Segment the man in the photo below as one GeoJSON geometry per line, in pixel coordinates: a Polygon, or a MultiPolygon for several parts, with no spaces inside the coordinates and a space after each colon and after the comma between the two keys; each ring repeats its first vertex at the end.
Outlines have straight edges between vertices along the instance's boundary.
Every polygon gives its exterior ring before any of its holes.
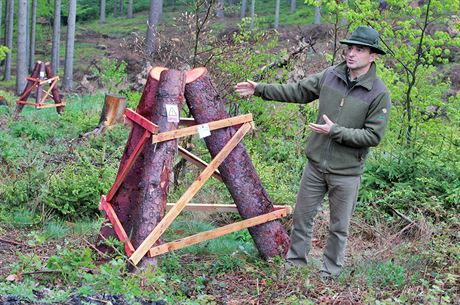
{"type": "Polygon", "coordinates": [[[378,145],[382,138],[389,119],[390,95],[384,84],[376,75],[376,66],[374,62],[379,54],[386,54],[379,45],[379,34],[374,29],[360,26],[354,31],[350,39],[339,41],[347,46],[346,61],[293,84],[260,84],[250,81],[238,83],[234,89],[243,96],[257,95],[266,100],[297,103],[309,103],[319,98],[318,120],[308,125],[313,132],[308,138],[306,151],[308,163],[303,172],[293,218],[293,225],[290,248],[287,254],[287,263],[296,265],[306,265],[308,253],[311,247],[313,221],[327,192],[329,197],[330,215],[329,234],[324,252],[321,273],[323,277],[337,276],[341,272],[351,216],[355,207],[365,159],[370,147],[378,145]]]}

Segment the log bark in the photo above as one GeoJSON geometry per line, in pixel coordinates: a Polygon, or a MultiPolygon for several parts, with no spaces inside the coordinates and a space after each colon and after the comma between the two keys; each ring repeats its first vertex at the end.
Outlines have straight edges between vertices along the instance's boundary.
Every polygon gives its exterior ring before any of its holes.
{"type": "MultiPolygon", "coordinates": [[[[34,82],[30,80],[29,79],[26,86],[23,91],[20,95],[19,99],[26,101],[29,97],[31,93],[30,88],[33,86],[34,82]]],[[[33,70],[31,74],[31,78],[37,78],[39,77],[42,64],[42,62],[38,61],[37,61],[33,70]]],[[[23,104],[16,104],[15,113],[14,117],[17,119],[20,113],[25,105],[23,104]]]]}
{"type": "MultiPolygon", "coordinates": [[[[132,243],[135,249],[144,241],[161,220],[164,216],[166,207],[168,190],[170,182],[170,173],[172,170],[173,162],[177,147],[177,139],[152,144],[148,143],[144,149],[144,169],[142,175],[142,183],[145,184],[141,189],[139,200],[138,208],[134,214],[136,221],[134,225],[132,243]]],[[[185,72],[173,70],[166,70],[161,73],[157,97],[157,101],[153,106],[153,114],[152,121],[159,126],[159,133],[177,129],[179,121],[173,122],[168,114],[166,105],[176,105],[178,111],[175,113],[179,119],[179,112],[182,106],[185,84],[185,72]]],[[[149,265],[156,266],[157,262],[157,257],[150,258],[144,257],[137,266],[143,268],[149,265]]],[[[161,237],[155,245],[162,244],[161,237]]]]}
{"type": "MultiPolygon", "coordinates": [[[[250,158],[241,142],[223,162],[219,168],[222,178],[237,206],[240,215],[246,219],[273,211],[273,205],[271,200],[262,185],[250,158]]],[[[224,108],[225,101],[214,86],[210,77],[204,68],[198,68],[203,74],[185,86],[185,95],[187,104],[196,122],[202,124],[217,120],[224,119],[229,117],[224,108]]],[[[279,221],[273,221],[250,228],[249,231],[261,256],[266,259],[279,255],[285,257],[289,246],[289,237],[279,221]]],[[[230,127],[213,131],[211,136],[205,138],[206,145],[212,156],[214,158],[236,131],[238,127],[230,127]]]]}
{"type": "MultiPolygon", "coordinates": [[[[144,151],[141,151],[129,172],[111,202],[116,213],[128,236],[132,236],[133,220],[132,211],[137,204],[140,192],[144,162],[144,151]]],[[[153,109],[156,102],[156,97],[158,89],[159,80],[154,78],[154,74],[158,72],[158,68],[154,68],[149,72],[144,90],[139,103],[136,109],[137,113],[149,120],[152,121],[154,113],[153,109]]],[[[125,165],[145,131],[140,125],[133,124],[123,155],[120,162],[120,166],[117,175],[117,179],[125,165]]],[[[100,242],[109,237],[116,237],[115,233],[108,220],[101,227],[98,245],[98,249],[104,252],[112,251],[100,242]]]]}
{"type": "MultiPolygon", "coordinates": [[[[51,91],[52,96],[55,103],[55,104],[59,104],[63,102],[64,100],[64,95],[61,94],[60,91],[57,86],[54,86],[51,91]]],[[[45,65],[45,71],[48,79],[54,78],[55,74],[52,67],[52,66],[50,62],[46,62],[45,65]]],[[[56,107],[57,114],[61,114],[65,111],[65,106],[60,106],[56,107]]]]}
{"type": "Polygon", "coordinates": [[[103,108],[101,112],[100,119],[98,125],[94,130],[83,135],[85,137],[98,135],[108,128],[117,124],[123,123],[124,119],[123,115],[126,109],[127,104],[126,97],[107,94],[106,93],[103,108]]]}

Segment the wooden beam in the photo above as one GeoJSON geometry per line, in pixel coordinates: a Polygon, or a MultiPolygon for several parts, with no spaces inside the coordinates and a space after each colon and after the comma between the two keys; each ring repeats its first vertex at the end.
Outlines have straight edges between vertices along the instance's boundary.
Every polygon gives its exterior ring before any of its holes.
{"type": "Polygon", "coordinates": [[[111,202],[111,201],[129,172],[138,156],[144,145],[147,141],[151,134],[150,131],[146,130],[145,129],[144,133],[126,163],[120,174],[117,178],[109,192],[107,196],[107,201],[111,202]]]}
{"type": "Polygon", "coordinates": [[[129,257],[134,252],[134,248],[130,241],[128,237],[111,204],[107,200],[106,196],[103,195],[101,198],[99,209],[104,210],[108,218],[111,223],[116,234],[120,241],[124,243],[125,252],[129,257]]]}
{"type": "MultiPolygon", "coordinates": [[[[207,167],[208,163],[198,157],[180,146],[178,146],[178,150],[182,157],[186,160],[194,164],[203,169],[207,167]]],[[[220,181],[222,181],[222,179],[220,175],[220,172],[216,169],[213,174],[214,175],[211,175],[220,181]]]]}
{"type": "Polygon", "coordinates": [[[194,235],[170,242],[154,247],[149,250],[149,255],[153,257],[162,254],[204,241],[218,237],[233,232],[240,230],[270,221],[284,217],[289,214],[287,209],[282,208],[259,216],[254,217],[241,221],[208,231],[199,233],[194,235]]]}
{"type": "Polygon", "coordinates": [[[57,104],[36,104],[36,107],[37,109],[48,108],[63,106],[65,106],[65,103],[61,103],[57,104]]]}
{"type": "MultiPolygon", "coordinates": [[[[220,204],[200,203],[188,203],[183,210],[188,211],[194,212],[196,211],[206,213],[214,213],[219,212],[223,213],[228,212],[238,212],[237,206],[234,204],[220,204]]],[[[292,208],[288,205],[273,205],[274,210],[285,209],[288,211],[288,215],[292,213],[292,208]]],[[[167,203],[166,210],[170,210],[176,203],[167,203]]]]}
{"type": "Polygon", "coordinates": [[[152,143],[161,142],[195,134],[198,133],[198,128],[202,125],[208,125],[210,131],[231,126],[239,124],[247,123],[252,121],[252,114],[248,114],[216,121],[210,122],[206,124],[196,125],[189,127],[184,128],[166,132],[160,133],[156,135],[152,136],[152,143]]]}
{"type": "Polygon", "coordinates": [[[153,245],[161,236],[179,214],[185,206],[206,182],[217,168],[224,160],[228,155],[239,143],[247,132],[251,129],[251,125],[248,123],[244,123],[238,130],[229,141],[210,163],[207,168],[203,171],[187,190],[180,198],[177,202],[175,206],[171,209],[154,229],[141,244],[129,259],[136,266],[153,245]]]}
{"type": "Polygon", "coordinates": [[[159,128],[158,126],[136,112],[129,108],[125,109],[125,114],[127,118],[136,123],[153,134],[157,132],[159,128]]]}

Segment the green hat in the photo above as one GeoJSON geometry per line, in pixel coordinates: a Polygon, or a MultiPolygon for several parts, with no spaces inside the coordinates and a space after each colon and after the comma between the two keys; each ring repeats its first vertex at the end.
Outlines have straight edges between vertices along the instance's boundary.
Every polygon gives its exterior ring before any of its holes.
{"type": "Polygon", "coordinates": [[[340,43],[348,45],[360,45],[369,47],[377,53],[385,55],[387,53],[380,47],[379,42],[379,33],[371,27],[360,26],[355,29],[350,38],[345,40],[341,40],[340,43]]]}

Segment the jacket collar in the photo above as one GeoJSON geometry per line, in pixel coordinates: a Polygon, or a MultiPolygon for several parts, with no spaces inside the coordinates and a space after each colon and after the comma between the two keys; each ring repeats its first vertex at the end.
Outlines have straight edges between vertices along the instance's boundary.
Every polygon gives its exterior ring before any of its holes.
{"type": "MultiPolygon", "coordinates": [[[[373,85],[376,78],[376,66],[374,62],[372,62],[370,68],[368,72],[362,76],[361,75],[358,79],[358,83],[354,86],[361,86],[365,88],[369,91],[372,90],[373,85]]],[[[347,83],[347,74],[346,76],[347,70],[346,61],[344,61],[333,68],[333,70],[336,75],[346,83],[347,83]]]]}

